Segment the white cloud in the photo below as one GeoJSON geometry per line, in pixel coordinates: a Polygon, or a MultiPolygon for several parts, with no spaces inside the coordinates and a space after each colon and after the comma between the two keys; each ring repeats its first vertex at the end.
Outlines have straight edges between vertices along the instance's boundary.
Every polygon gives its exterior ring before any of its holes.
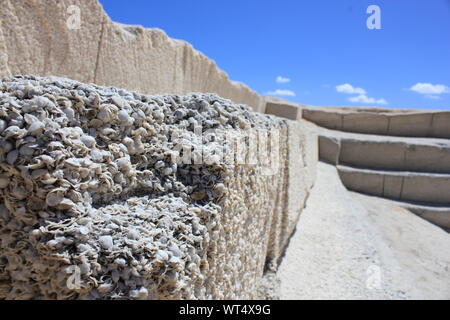
{"type": "Polygon", "coordinates": [[[294,91],[289,90],[278,89],[274,91],[270,91],[266,93],[266,95],[270,95],[285,96],[292,96],[292,97],[296,96],[294,91]]]}
{"type": "Polygon", "coordinates": [[[437,95],[448,93],[450,92],[450,88],[444,85],[440,84],[436,84],[434,85],[430,83],[417,83],[410,88],[410,90],[418,93],[421,94],[427,95],[428,98],[436,99],[437,95]]]}
{"type": "Polygon", "coordinates": [[[276,81],[278,83],[288,83],[292,80],[291,79],[280,76],[277,76],[276,81]]]}
{"type": "Polygon", "coordinates": [[[366,94],[366,91],[362,88],[354,87],[350,84],[346,83],[341,85],[336,86],[336,88],[337,92],[349,94],[357,94],[362,95],[366,94]]]}
{"type": "Polygon", "coordinates": [[[354,103],[371,104],[375,104],[384,105],[388,104],[386,100],[384,99],[377,99],[370,97],[369,97],[365,94],[367,93],[365,89],[357,87],[355,87],[348,83],[346,83],[336,86],[336,91],[341,93],[350,94],[354,94],[358,95],[348,98],[349,101],[354,103]]]}
{"type": "Polygon", "coordinates": [[[384,99],[377,99],[370,97],[365,96],[367,95],[362,94],[354,97],[351,97],[348,99],[350,102],[368,104],[377,104],[384,105],[388,104],[386,100],[384,99]]]}

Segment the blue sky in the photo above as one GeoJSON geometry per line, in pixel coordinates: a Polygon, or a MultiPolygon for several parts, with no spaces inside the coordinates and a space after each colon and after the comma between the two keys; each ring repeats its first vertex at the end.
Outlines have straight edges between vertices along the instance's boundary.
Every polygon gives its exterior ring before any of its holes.
{"type": "Polygon", "coordinates": [[[279,96],[295,102],[313,105],[355,106],[360,105],[376,105],[395,108],[450,109],[450,0],[313,0],[134,0],[130,1],[110,0],[101,0],[104,9],[115,22],[161,28],[171,37],[188,41],[197,49],[217,62],[218,66],[229,74],[230,79],[243,82],[260,94],[274,93],[285,94],[279,96]],[[365,23],[371,14],[365,13],[369,5],[377,5],[380,9],[381,29],[369,30],[365,23]]]}

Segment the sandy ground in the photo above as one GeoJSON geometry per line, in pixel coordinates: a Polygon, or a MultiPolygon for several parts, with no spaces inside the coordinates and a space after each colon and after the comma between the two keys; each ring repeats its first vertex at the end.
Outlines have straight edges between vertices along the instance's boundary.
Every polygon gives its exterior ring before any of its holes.
{"type": "Polygon", "coordinates": [[[271,283],[270,298],[291,299],[450,299],[450,234],[411,213],[407,210],[393,205],[389,201],[348,192],[342,184],[334,167],[323,163],[319,163],[317,180],[315,185],[276,275],[269,275],[267,281],[271,283]]]}

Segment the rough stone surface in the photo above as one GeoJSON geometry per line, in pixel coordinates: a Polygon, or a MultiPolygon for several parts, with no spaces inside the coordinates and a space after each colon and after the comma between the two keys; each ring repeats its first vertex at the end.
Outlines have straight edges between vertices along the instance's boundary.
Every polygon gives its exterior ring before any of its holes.
{"type": "Polygon", "coordinates": [[[210,94],[150,96],[115,88],[89,85],[66,79],[53,77],[18,76],[0,81],[0,298],[15,299],[230,299],[255,297],[265,265],[275,265],[299,215],[314,179],[317,156],[317,139],[307,125],[252,112],[249,108],[210,94]],[[203,154],[203,159],[198,163],[177,162],[173,156],[177,146],[182,147],[183,154],[203,154]],[[255,149],[251,149],[250,129],[257,129],[269,138],[255,149]],[[78,269],[80,286],[68,286],[78,269]],[[232,158],[220,158],[221,151],[232,158]],[[230,140],[220,140],[221,136],[235,138],[230,140]]]}
{"type": "MultiPolygon", "coordinates": [[[[401,201],[388,199],[374,196],[364,195],[359,194],[363,197],[374,199],[396,206],[404,208],[412,212],[418,216],[436,225],[441,227],[448,232],[450,229],[450,206],[434,205],[427,203],[421,202],[401,201]]],[[[352,194],[357,195],[358,193],[352,191],[352,194]]]]}
{"type": "Polygon", "coordinates": [[[160,29],[145,29],[139,26],[127,26],[112,22],[96,0],[50,0],[46,1],[34,0],[21,1],[11,0],[2,0],[0,15],[0,77],[18,74],[32,74],[42,76],[62,76],[84,82],[92,82],[97,84],[125,88],[147,94],[162,94],[166,93],[185,94],[189,92],[212,92],[239,103],[244,103],[250,106],[256,111],[264,112],[265,103],[263,98],[243,84],[229,80],[227,74],[218,68],[214,62],[196,50],[189,44],[183,41],[171,39],[160,29]],[[67,9],[71,6],[77,6],[81,15],[81,24],[79,29],[69,29],[70,23],[74,13],[67,9]]]}

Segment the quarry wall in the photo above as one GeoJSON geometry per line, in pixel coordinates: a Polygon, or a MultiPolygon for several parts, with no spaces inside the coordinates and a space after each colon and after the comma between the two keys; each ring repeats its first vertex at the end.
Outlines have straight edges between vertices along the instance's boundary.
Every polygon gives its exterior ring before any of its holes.
{"type": "Polygon", "coordinates": [[[214,94],[167,95],[147,96],[116,88],[89,85],[63,78],[50,77],[19,76],[1,79],[0,90],[0,299],[255,299],[265,269],[276,269],[280,257],[296,225],[314,182],[318,156],[316,135],[311,124],[274,117],[254,112],[244,105],[237,105],[214,94]],[[175,151],[190,154],[203,154],[202,161],[177,162],[172,157],[175,151]],[[77,283],[71,284],[75,271],[79,278],[77,283]],[[205,137],[212,131],[215,138],[210,141],[205,137]],[[199,137],[196,124],[202,124],[199,137]],[[233,139],[221,141],[221,136],[233,139]]]}
{"type": "Polygon", "coordinates": [[[304,106],[302,112],[304,118],[317,124],[317,133],[319,137],[319,155],[321,160],[336,165],[343,184],[350,190],[389,199],[433,223],[447,229],[450,228],[450,139],[450,112],[401,110],[373,108],[328,108],[304,106]]]}
{"type": "Polygon", "coordinates": [[[263,98],[243,84],[229,80],[227,74],[218,68],[216,63],[192,47],[189,43],[169,38],[161,29],[145,29],[139,26],[127,26],[111,21],[97,0],[51,0],[47,1],[33,0],[3,0],[0,15],[0,76],[20,74],[31,74],[43,76],[61,76],[84,82],[123,88],[146,94],[162,94],[167,93],[184,94],[190,92],[213,92],[237,102],[249,105],[254,111],[264,112],[265,103],[263,98]],[[69,20],[74,12],[68,11],[70,6],[77,6],[80,10],[80,27],[73,30],[69,20]]]}
{"type": "MultiPolygon", "coordinates": [[[[213,92],[236,103],[243,103],[264,114],[266,100],[243,84],[233,81],[208,58],[184,41],[170,39],[162,30],[122,25],[111,21],[97,1],[89,0],[62,1],[4,0],[0,14],[0,76],[7,77],[2,80],[0,171],[1,198],[0,209],[1,235],[0,298],[13,299],[135,298],[142,299],[214,298],[218,299],[255,298],[265,269],[276,269],[278,261],[295,227],[314,181],[318,158],[317,137],[310,123],[300,122],[301,114],[297,114],[294,121],[254,114],[243,107],[202,94],[187,97],[171,96],[144,96],[140,94],[184,94],[190,92],[213,92]],[[148,180],[150,176],[159,177],[162,169],[174,171],[172,163],[161,168],[151,160],[162,147],[158,142],[150,152],[143,149],[161,127],[169,128],[174,114],[166,114],[166,108],[186,108],[181,100],[192,99],[187,108],[197,108],[206,99],[224,116],[220,108],[238,110],[243,114],[234,114],[233,119],[245,127],[247,119],[259,119],[256,128],[276,127],[276,139],[263,154],[261,161],[277,161],[272,173],[264,174],[266,167],[260,164],[251,166],[240,165],[216,167],[198,165],[195,170],[218,173],[224,185],[220,189],[227,194],[210,206],[198,200],[215,195],[215,185],[203,185],[198,191],[198,173],[189,173],[192,168],[180,168],[174,182],[167,185],[148,180]],[[71,29],[67,25],[70,5],[78,6],[81,14],[81,28],[71,29]],[[62,141],[55,135],[53,145],[40,151],[33,149],[65,125],[62,141]],[[82,286],[74,289],[66,286],[73,270],[81,270],[82,286]],[[180,183],[184,184],[191,200],[187,202],[169,192],[180,183]],[[129,119],[136,121],[148,115],[151,123],[136,134],[129,119]],[[114,225],[133,229],[117,237],[105,230],[114,225]],[[152,213],[149,221],[125,221],[138,212],[152,213]],[[141,258],[132,261],[117,252],[121,250],[132,250],[141,258]],[[100,174],[95,183],[82,182],[88,174],[87,166],[93,166],[90,174],[100,174]],[[19,170],[25,163],[38,170],[33,177],[19,170]],[[175,233],[185,239],[174,238],[173,223],[184,227],[185,231],[175,233]],[[49,160],[77,149],[70,159],[49,160]],[[68,138],[83,142],[68,149],[68,138]],[[42,157],[48,162],[32,165],[32,160],[42,157]],[[14,242],[29,243],[26,248],[15,248],[14,242]],[[109,261],[104,254],[115,252],[116,259],[109,261]],[[17,73],[53,77],[20,76],[12,78],[17,73]],[[96,146],[90,155],[83,146],[96,146]],[[63,181],[71,174],[71,188],[63,181]],[[149,244],[155,247],[147,253],[142,252],[149,244]],[[135,222],[146,226],[136,232],[135,222]],[[177,212],[161,220],[162,216],[173,210],[177,212]],[[160,274],[162,268],[168,269],[166,278],[160,274]],[[142,196],[142,187],[152,197],[142,196]],[[23,144],[28,147],[17,150],[13,148],[23,144]],[[151,234],[160,229],[164,236],[151,234]],[[82,175],[74,173],[74,168],[83,171],[82,175]],[[68,77],[81,83],[55,77],[68,77]],[[70,232],[61,225],[68,222],[70,232]],[[20,239],[13,239],[12,234],[18,234],[20,239]],[[107,224],[113,214],[113,224],[107,224]],[[68,246],[78,248],[71,252],[68,246]]],[[[217,115],[202,116],[196,120],[191,116],[192,123],[213,121],[217,115]]]]}
{"type": "Polygon", "coordinates": [[[373,134],[391,136],[448,138],[450,138],[450,112],[446,111],[440,111],[397,109],[369,108],[350,108],[314,107],[308,106],[303,109],[303,118],[326,128],[336,130],[348,132],[373,134]]]}
{"type": "MultiPolygon", "coordinates": [[[[208,58],[184,41],[170,39],[162,30],[122,25],[111,21],[96,0],[57,0],[3,0],[0,15],[0,76],[10,77],[2,81],[3,100],[0,127],[0,193],[0,223],[3,248],[0,261],[0,298],[14,299],[35,298],[129,298],[144,299],[203,298],[254,299],[265,269],[275,269],[295,227],[314,183],[318,158],[337,166],[341,179],[348,189],[392,199],[439,226],[450,227],[450,168],[448,164],[450,157],[450,113],[366,108],[323,108],[300,105],[280,99],[260,96],[245,85],[233,81],[208,58]],[[186,187],[188,200],[180,203],[181,196],[172,194],[162,183],[160,194],[153,194],[150,200],[140,193],[127,193],[117,170],[129,162],[143,182],[151,175],[159,177],[163,169],[174,169],[166,162],[162,168],[148,159],[160,146],[146,153],[138,151],[154,133],[154,126],[163,137],[177,108],[201,109],[203,99],[219,113],[228,108],[237,116],[228,115],[241,131],[252,118],[259,128],[276,127],[279,137],[262,160],[280,159],[271,175],[263,174],[265,166],[201,166],[196,169],[182,168],[184,177],[172,174],[173,183],[180,182],[186,187]],[[42,179],[41,172],[30,176],[19,167],[20,157],[12,153],[15,146],[33,144],[32,135],[55,130],[48,117],[25,118],[23,112],[38,104],[49,112],[53,107],[36,98],[46,93],[54,107],[61,109],[60,117],[86,112],[86,118],[105,117],[115,124],[101,129],[104,120],[89,122],[87,128],[79,118],[67,122],[72,138],[81,140],[83,135],[94,136],[85,141],[98,145],[99,150],[113,153],[112,178],[96,181],[113,187],[120,200],[109,198],[91,184],[74,187],[68,195],[70,202],[60,199],[61,185],[47,184],[44,192],[33,189],[42,179]],[[136,118],[150,116],[150,125],[138,133],[125,129],[117,137],[117,145],[109,150],[106,145],[120,120],[120,110],[128,110],[136,118]],[[114,223],[130,226],[127,215],[139,216],[132,228],[142,224],[147,228],[139,238],[134,232],[118,235],[129,242],[115,246],[115,239],[101,229],[109,226],[110,212],[119,212],[114,223]],[[107,279],[103,282],[87,281],[81,289],[67,289],[68,267],[80,267],[84,278],[107,279]],[[51,221],[23,197],[24,193],[46,207],[48,193],[62,201],[50,209],[56,221],[51,221]],[[74,203],[76,208],[91,205],[82,214],[92,215],[91,234],[77,220],[81,216],[65,216],[74,203]],[[111,261],[101,257],[121,247],[137,251],[141,260],[127,260],[118,255],[111,261]],[[69,5],[77,5],[81,10],[81,28],[73,30],[67,27],[69,5]],[[219,173],[223,186],[217,187],[218,181],[200,181],[202,174],[191,170],[219,173]],[[67,243],[77,244],[88,241],[90,248],[66,254],[67,243]],[[230,101],[202,94],[181,96],[190,92],[212,92],[230,101]],[[56,224],[75,219],[76,231],[56,224]],[[138,250],[149,243],[158,243],[149,253],[138,250]],[[96,258],[81,258],[83,250],[92,250],[96,258]],[[200,201],[207,196],[213,197],[212,207],[200,201]],[[221,198],[215,198],[216,189],[228,190],[221,198]],[[14,259],[18,254],[24,263],[3,263],[14,259]],[[17,74],[34,74],[42,77],[11,77],[17,74]],[[145,233],[156,228],[163,230],[161,235],[145,233]],[[72,98],[61,92],[62,87],[74,93],[72,98]],[[38,119],[45,127],[30,128],[38,119]],[[164,219],[160,218],[175,207],[177,211],[164,219]],[[254,113],[234,103],[248,104],[254,113]],[[143,212],[152,212],[150,219],[138,215],[143,212]],[[44,76],[62,76],[79,82],[44,76]],[[19,125],[20,131],[6,128],[19,125]],[[170,269],[167,274],[161,275],[164,268],[170,269]],[[77,98],[81,91],[90,93],[77,98]],[[33,245],[22,248],[24,241],[33,245]],[[196,102],[185,105],[185,99],[196,102]],[[175,233],[173,225],[181,226],[175,233]],[[48,279],[49,272],[57,277],[48,279]],[[158,225],[160,220],[169,225],[158,225]]],[[[62,135],[49,152],[73,150],[62,135]]],[[[77,161],[65,165],[84,169],[89,164],[77,161]]],[[[217,114],[204,115],[201,120],[218,121],[217,114]]],[[[50,175],[55,174],[61,179],[61,172],[46,164],[50,175]]],[[[27,147],[16,152],[35,152],[27,147]]],[[[80,147],[79,159],[86,148],[80,147]]]]}

